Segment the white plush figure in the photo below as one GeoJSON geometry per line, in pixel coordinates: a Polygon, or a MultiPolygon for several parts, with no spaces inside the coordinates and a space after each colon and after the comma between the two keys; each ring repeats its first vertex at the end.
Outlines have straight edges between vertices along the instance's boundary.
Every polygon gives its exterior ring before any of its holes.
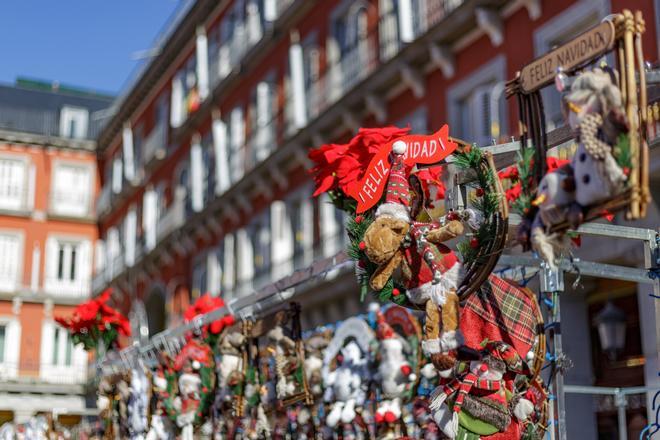
{"type": "Polygon", "coordinates": [[[8,422],[0,426],[0,440],[14,440],[15,438],[15,428],[13,424],[14,423],[8,422]]]}
{"type": "Polygon", "coordinates": [[[553,225],[566,221],[568,212],[575,200],[574,188],[575,188],[573,177],[568,169],[558,169],[545,175],[539,184],[537,191],[537,198],[532,202],[539,208],[531,228],[531,243],[533,248],[549,265],[552,269],[556,268],[555,260],[557,255],[565,252],[569,247],[569,241],[563,233],[549,233],[548,229],[553,225]]]}
{"type": "Polygon", "coordinates": [[[326,424],[333,429],[339,422],[346,423],[351,423],[356,415],[355,408],[364,404],[366,394],[362,385],[369,380],[369,372],[367,366],[367,359],[356,342],[351,341],[341,349],[342,359],[341,365],[335,370],[331,372],[327,371],[327,366],[324,366],[324,380],[326,388],[325,401],[334,401],[332,408],[326,419],[326,424]]]}
{"type": "Polygon", "coordinates": [[[156,371],[152,377],[153,391],[156,396],[156,407],[152,415],[149,430],[146,436],[146,440],[173,440],[175,436],[169,419],[165,413],[161,402],[158,398],[160,394],[167,392],[167,381],[160,371],[156,371]]]}
{"type": "Polygon", "coordinates": [[[377,423],[387,422],[392,423],[401,418],[401,412],[402,398],[406,392],[407,386],[412,384],[417,379],[404,353],[410,353],[411,349],[408,343],[393,331],[391,327],[385,320],[383,315],[379,313],[378,318],[378,330],[377,335],[380,341],[379,348],[381,356],[381,361],[378,367],[378,377],[380,381],[382,393],[381,400],[374,417],[377,423]]]}
{"type": "Polygon", "coordinates": [[[319,356],[315,354],[311,354],[306,358],[304,363],[305,373],[307,381],[310,385],[310,390],[312,394],[317,396],[321,395],[323,391],[321,383],[314,380],[315,377],[320,374],[323,366],[323,361],[319,356]]]}
{"type": "Polygon", "coordinates": [[[130,385],[130,396],[128,405],[129,425],[129,432],[132,440],[144,440],[148,427],[148,411],[149,399],[147,387],[148,387],[148,379],[141,366],[132,370],[130,385]]]}
{"type": "Polygon", "coordinates": [[[230,383],[231,376],[242,370],[242,364],[243,360],[241,350],[245,342],[245,336],[238,332],[232,332],[224,336],[220,345],[221,358],[217,368],[218,384],[218,398],[223,402],[231,402],[233,396],[230,383]]]}
{"type": "Polygon", "coordinates": [[[175,406],[180,413],[177,417],[177,424],[181,429],[181,440],[194,440],[194,428],[193,424],[196,411],[199,405],[200,400],[201,380],[200,376],[195,372],[201,367],[197,361],[193,361],[191,366],[184,367],[184,373],[180,375],[178,382],[180,396],[175,401],[175,406]]]}
{"type": "Polygon", "coordinates": [[[570,111],[568,119],[570,127],[579,132],[580,141],[572,163],[574,171],[576,187],[575,199],[581,206],[586,207],[602,202],[618,194],[624,189],[627,178],[623,170],[617,163],[612,153],[619,134],[627,131],[627,125],[623,114],[621,92],[613,82],[609,74],[599,69],[580,74],[572,85],[571,90],[566,99],[570,111]]]}

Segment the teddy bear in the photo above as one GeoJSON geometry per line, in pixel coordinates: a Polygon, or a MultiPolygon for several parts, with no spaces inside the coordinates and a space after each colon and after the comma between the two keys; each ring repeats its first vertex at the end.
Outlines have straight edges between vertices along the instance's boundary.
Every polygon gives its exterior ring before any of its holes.
{"type": "Polygon", "coordinates": [[[383,314],[379,312],[377,335],[379,342],[379,351],[381,359],[377,372],[377,379],[380,383],[382,392],[381,399],[375,414],[375,423],[393,423],[402,418],[402,400],[406,393],[416,382],[417,377],[406,357],[412,350],[409,343],[394,331],[384,318],[383,314]]]}
{"type": "Polygon", "coordinates": [[[356,407],[362,406],[366,398],[365,388],[371,376],[368,366],[368,359],[359,346],[354,340],[350,340],[341,350],[341,364],[333,371],[329,371],[328,366],[324,364],[324,381],[325,387],[324,400],[332,404],[331,409],[326,418],[326,423],[330,428],[334,428],[341,422],[345,424],[352,423],[356,416],[356,407]]]}
{"type": "Polygon", "coordinates": [[[435,389],[430,398],[430,406],[435,422],[446,436],[453,440],[461,432],[472,433],[483,437],[497,435],[504,439],[519,438],[519,423],[527,419],[535,409],[533,403],[521,395],[514,395],[511,377],[520,374],[525,375],[529,373],[528,367],[512,346],[500,341],[485,341],[481,359],[471,361],[466,365],[457,365],[455,378],[435,389]]]}
{"type": "Polygon", "coordinates": [[[393,143],[391,158],[391,169],[387,184],[385,202],[378,206],[374,220],[364,233],[364,250],[368,259],[378,266],[370,280],[370,287],[376,291],[381,291],[396,270],[400,269],[406,290],[407,298],[414,304],[425,307],[431,333],[426,333],[422,348],[433,360],[441,370],[451,368],[453,360],[444,355],[462,345],[462,337],[458,328],[459,302],[455,292],[462,276],[462,266],[455,253],[442,243],[464,234],[464,227],[460,221],[452,220],[443,225],[439,222],[421,223],[414,221],[415,213],[410,211],[412,196],[403,159],[407,146],[402,140],[393,143]]]}

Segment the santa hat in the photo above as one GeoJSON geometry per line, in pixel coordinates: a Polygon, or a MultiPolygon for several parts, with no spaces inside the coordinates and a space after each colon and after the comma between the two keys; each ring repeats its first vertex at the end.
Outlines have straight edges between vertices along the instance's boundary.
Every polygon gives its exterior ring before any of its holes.
{"type": "Polygon", "coordinates": [[[386,190],[386,198],[385,202],[379,206],[376,212],[376,216],[387,216],[407,222],[411,222],[409,213],[411,200],[411,194],[406,172],[404,161],[404,154],[407,148],[405,142],[399,140],[394,142],[392,148],[392,162],[386,190]]]}

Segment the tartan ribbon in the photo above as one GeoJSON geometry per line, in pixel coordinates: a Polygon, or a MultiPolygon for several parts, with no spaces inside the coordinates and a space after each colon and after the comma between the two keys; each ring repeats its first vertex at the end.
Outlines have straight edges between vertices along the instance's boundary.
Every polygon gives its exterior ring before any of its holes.
{"type": "Polygon", "coordinates": [[[473,388],[492,391],[498,391],[501,387],[501,381],[496,381],[484,379],[480,379],[473,373],[468,373],[462,380],[454,379],[443,387],[443,392],[447,397],[457,392],[458,392],[453,407],[453,411],[459,414],[465,398],[473,388]]]}
{"type": "Polygon", "coordinates": [[[434,279],[434,285],[438,282],[439,276],[445,271],[436,257],[435,253],[426,238],[426,234],[430,227],[434,226],[437,224],[431,223],[412,222],[410,231],[412,237],[415,241],[417,249],[420,253],[426,263],[432,271],[434,279]]]}

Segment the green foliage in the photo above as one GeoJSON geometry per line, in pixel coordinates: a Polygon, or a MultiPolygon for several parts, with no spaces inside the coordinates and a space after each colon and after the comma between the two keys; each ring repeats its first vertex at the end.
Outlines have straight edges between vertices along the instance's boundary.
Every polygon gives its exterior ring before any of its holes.
{"type": "Polygon", "coordinates": [[[630,170],[632,167],[632,159],[630,149],[630,141],[628,133],[622,133],[617,137],[617,142],[613,150],[613,155],[617,163],[622,169],[626,169],[630,170]]]}
{"type": "Polygon", "coordinates": [[[521,191],[520,195],[511,205],[512,209],[521,216],[526,216],[532,207],[532,202],[534,199],[535,187],[533,184],[533,159],[535,152],[533,148],[524,148],[518,155],[517,167],[519,176],[519,180],[521,187],[521,191]]]}

